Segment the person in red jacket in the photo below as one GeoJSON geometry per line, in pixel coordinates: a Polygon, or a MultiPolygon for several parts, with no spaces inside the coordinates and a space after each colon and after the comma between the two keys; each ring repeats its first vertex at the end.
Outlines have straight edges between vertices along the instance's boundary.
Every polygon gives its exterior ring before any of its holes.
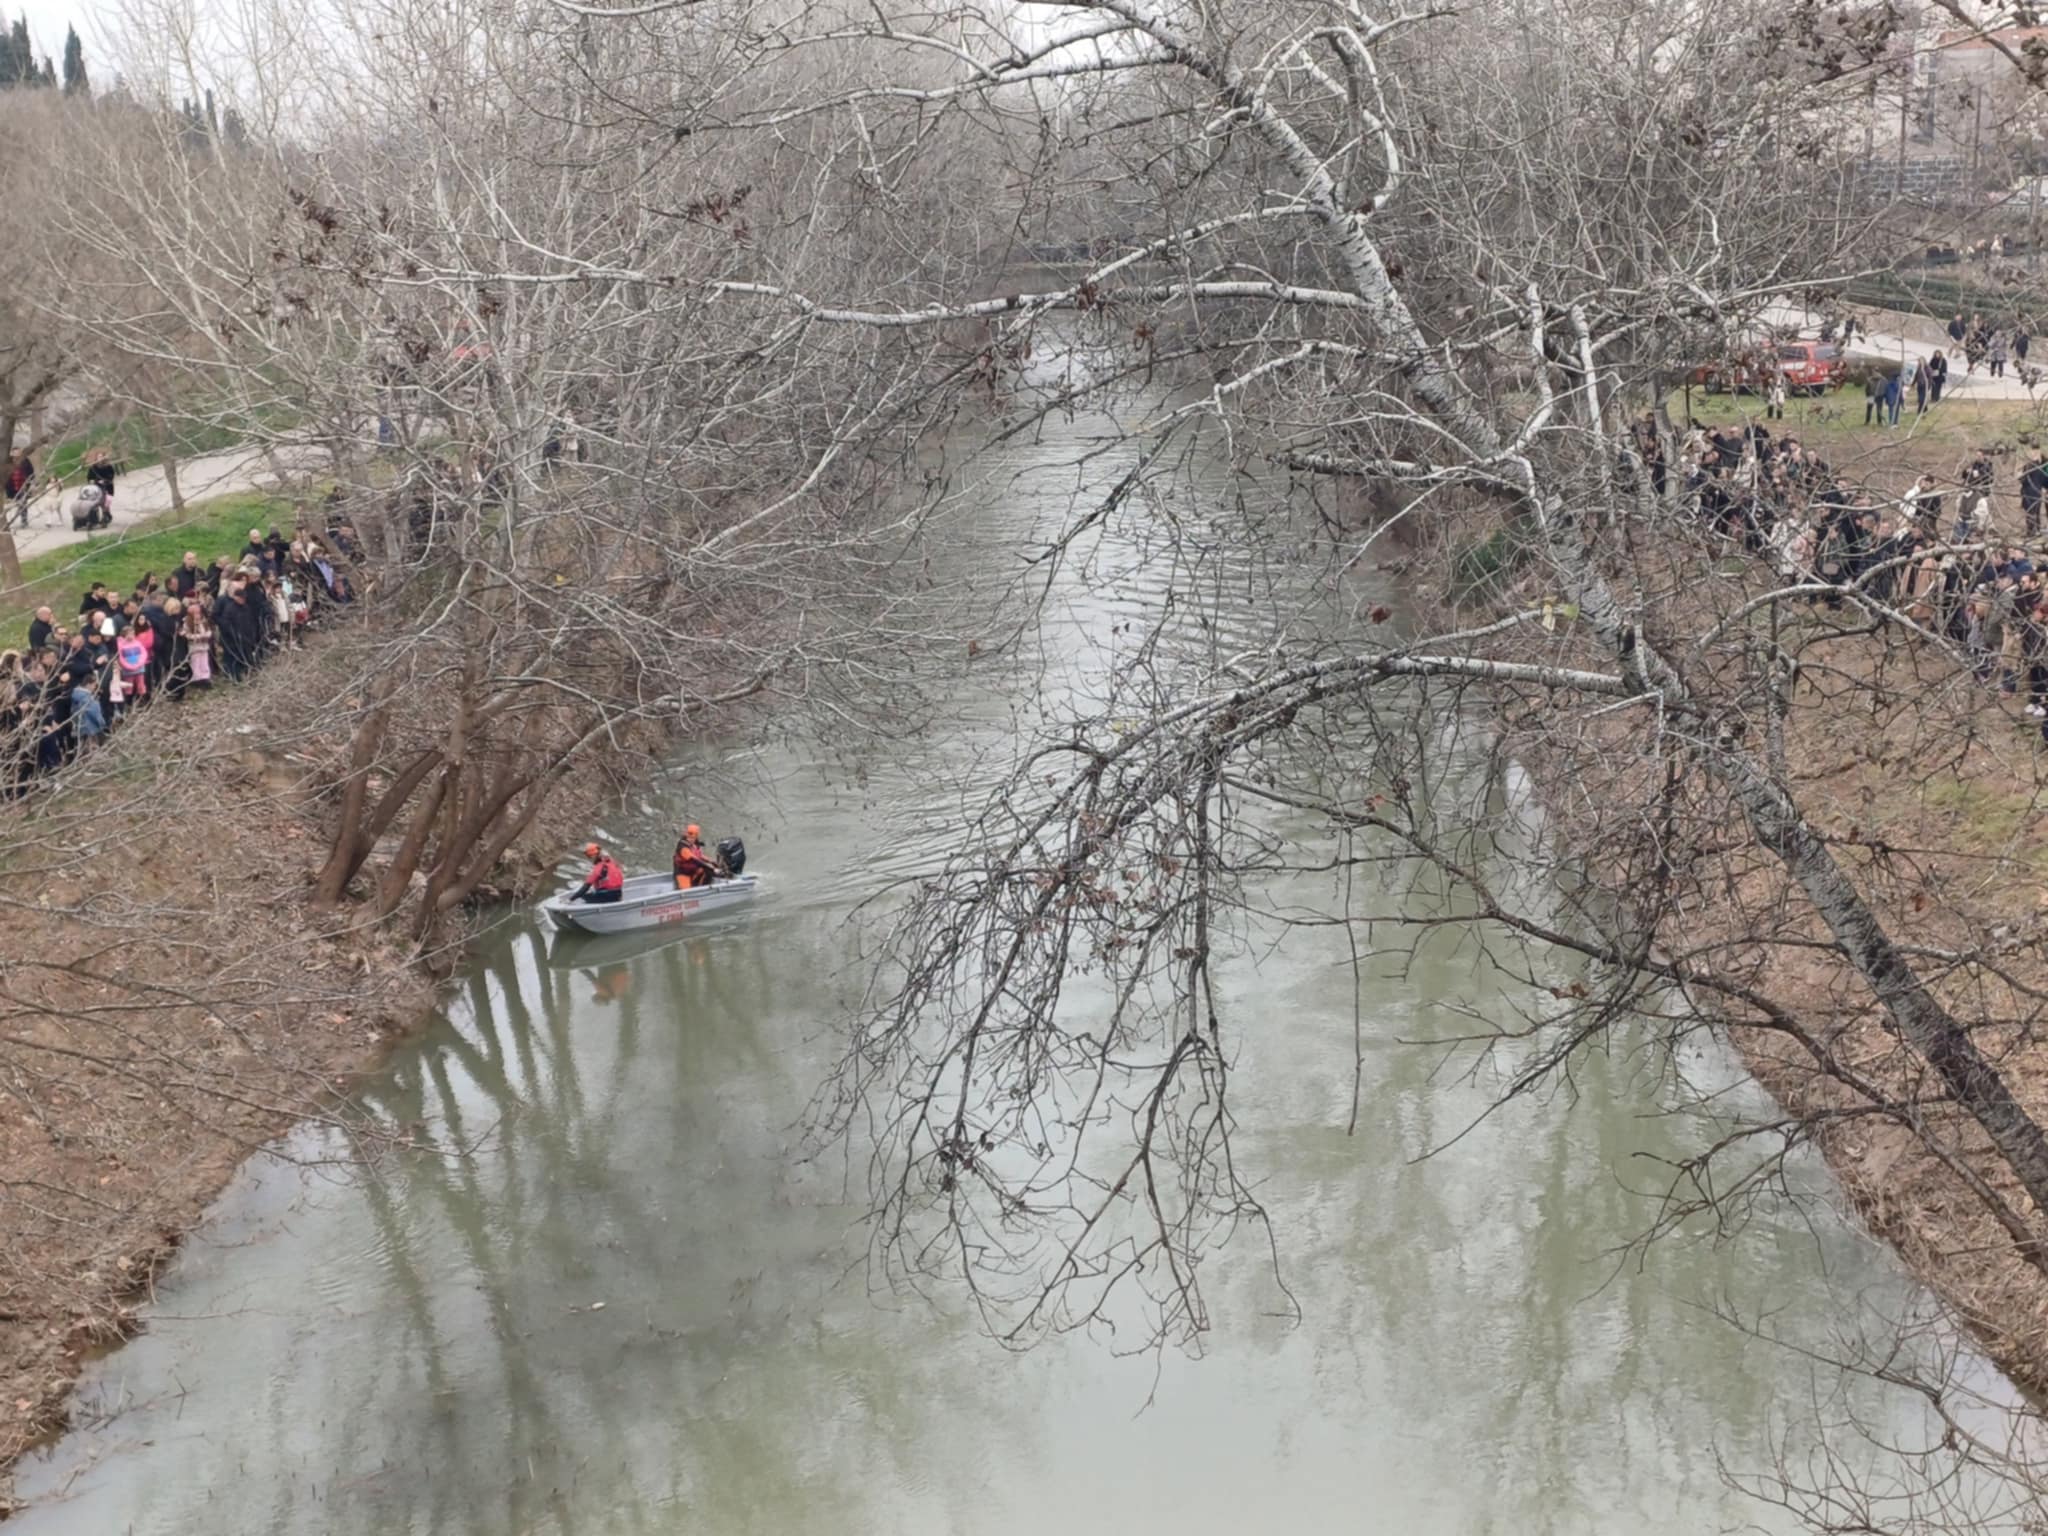
{"type": "Polygon", "coordinates": [[[569,899],[602,904],[619,902],[622,897],[624,877],[622,868],[595,841],[586,845],[585,854],[593,860],[593,866],[583,885],[570,895],[569,899]]]}

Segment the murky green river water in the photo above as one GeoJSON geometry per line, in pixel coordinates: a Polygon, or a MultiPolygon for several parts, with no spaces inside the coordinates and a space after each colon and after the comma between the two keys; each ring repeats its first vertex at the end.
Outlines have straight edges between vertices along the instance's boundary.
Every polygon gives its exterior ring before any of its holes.
{"type": "MultiPolygon", "coordinates": [[[[1019,1356],[990,1343],[958,1305],[875,1293],[867,1279],[859,1172],[802,1154],[799,1124],[861,979],[847,918],[888,866],[934,857],[1029,723],[1123,664],[1121,621],[1150,614],[1196,578],[1242,589],[1231,642],[1255,641],[1268,623],[1263,570],[1160,564],[1131,521],[1062,572],[1039,641],[1018,662],[960,663],[951,724],[845,765],[797,739],[690,761],[609,825],[641,864],[660,865],[678,816],[745,833],[769,894],[750,914],[640,953],[557,946],[521,917],[488,936],[435,1027],[397,1053],[364,1097],[435,1150],[392,1158],[372,1175],[264,1157],[245,1169],[169,1277],[143,1336],[88,1371],[77,1430],[25,1469],[19,1535],[613,1536],[617,1533],[964,1533],[1626,1533],[1780,1527],[1727,1489],[1716,1462],[1759,1467],[1829,1378],[1789,1352],[1746,1342],[1712,1308],[1767,1307],[1779,1334],[1824,1348],[1842,1319],[1911,1299],[1887,1251],[1822,1215],[1788,1212],[1718,1246],[1701,1233],[1618,1270],[1611,1254],[1651,1218],[1649,1164],[1697,1144],[1705,1129],[1667,1115],[1659,1078],[1625,1053],[1588,1060],[1575,1098],[1527,1098],[1423,1161],[1480,1111],[1491,1091],[1399,1040],[1449,1030],[1458,1010],[1507,1017],[1513,985],[1450,947],[1363,990],[1364,1112],[1349,1136],[1354,991],[1335,938],[1245,949],[1226,972],[1238,1024],[1238,1153],[1261,1177],[1300,1321],[1285,1319],[1264,1249],[1247,1240],[1210,1266],[1217,1327],[1204,1357],[1121,1357],[1101,1339],[1065,1336],[1019,1356]]],[[[1072,491],[1120,473],[1115,455],[1071,467],[1086,422],[983,460],[951,561],[991,589],[1072,491]]],[[[1191,528],[1242,511],[1246,484],[1215,469],[1204,505],[1151,508],[1191,528]]],[[[1319,608],[1321,624],[1396,593],[1385,575],[1354,574],[1319,608]]],[[[1289,899],[1332,906],[1336,892],[1305,883],[1289,899]]],[[[342,1151],[301,1134],[297,1159],[342,1151]]],[[[1867,1399],[1879,1423],[1905,1409],[1867,1399]]]]}

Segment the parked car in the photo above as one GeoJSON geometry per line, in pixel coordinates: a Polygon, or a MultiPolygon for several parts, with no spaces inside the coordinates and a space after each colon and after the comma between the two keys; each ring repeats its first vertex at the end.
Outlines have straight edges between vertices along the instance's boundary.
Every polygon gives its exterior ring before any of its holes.
{"type": "Polygon", "coordinates": [[[1816,341],[1781,342],[1777,348],[1778,367],[1784,373],[1789,393],[1802,393],[1817,396],[1840,384],[1846,373],[1847,365],[1842,349],[1835,344],[1816,341]]]}
{"type": "Polygon", "coordinates": [[[1841,383],[1848,365],[1839,345],[1804,339],[1769,344],[1742,358],[1695,368],[1689,382],[1711,393],[1754,393],[1760,391],[1768,370],[1774,367],[1784,375],[1788,394],[1819,395],[1841,383]]]}

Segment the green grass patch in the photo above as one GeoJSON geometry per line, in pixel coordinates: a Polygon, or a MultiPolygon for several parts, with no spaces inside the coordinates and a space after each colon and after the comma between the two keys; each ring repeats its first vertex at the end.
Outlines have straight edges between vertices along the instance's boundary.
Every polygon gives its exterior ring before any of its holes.
{"type": "Polygon", "coordinates": [[[91,453],[103,449],[122,470],[144,469],[161,463],[164,445],[179,459],[223,452],[290,425],[297,418],[282,409],[260,411],[252,418],[225,414],[219,419],[168,418],[162,425],[168,442],[160,446],[142,416],[132,415],[76,429],[48,446],[38,461],[38,469],[75,486],[91,453]]]}
{"type": "Polygon", "coordinates": [[[1692,418],[1709,427],[1761,422],[1774,436],[1787,432],[1845,474],[1883,490],[1899,490],[1924,471],[1952,478],[1960,462],[1982,448],[2003,454],[2033,445],[2048,446],[2048,416],[2031,402],[1949,399],[1919,415],[1908,398],[1896,429],[1863,424],[1865,397],[1860,385],[1849,385],[1823,396],[1788,400],[1783,421],[1765,419],[1763,398],[1751,395],[1709,395],[1698,388],[1674,392],[1667,405],[1673,422],[1683,424],[1689,405],[1692,418]]]}
{"type": "Polygon", "coordinates": [[[59,622],[69,627],[77,612],[79,599],[98,581],[125,595],[145,573],[167,574],[190,549],[205,563],[241,551],[250,528],[277,526],[291,532],[292,500],[250,491],[191,504],[184,513],[165,513],[129,528],[105,531],[82,542],[43,553],[23,562],[23,584],[0,590],[0,650],[24,645],[27,626],[39,606],[50,606],[59,622]]]}
{"type": "Polygon", "coordinates": [[[1461,597],[1488,594],[1512,577],[1528,555],[1528,544],[1507,527],[1500,527],[1483,541],[1461,547],[1453,553],[1451,578],[1453,590],[1461,597]]]}
{"type": "MultiPolygon", "coordinates": [[[[1922,789],[1923,801],[1930,809],[1953,816],[1955,846],[1963,852],[2011,858],[2043,875],[2048,875],[2048,848],[2034,832],[2043,809],[2034,795],[2020,788],[2003,788],[1978,781],[1951,779],[1930,780],[1922,789]]],[[[2018,727],[2030,733],[2036,729],[2035,722],[2021,717],[2018,727]]]]}

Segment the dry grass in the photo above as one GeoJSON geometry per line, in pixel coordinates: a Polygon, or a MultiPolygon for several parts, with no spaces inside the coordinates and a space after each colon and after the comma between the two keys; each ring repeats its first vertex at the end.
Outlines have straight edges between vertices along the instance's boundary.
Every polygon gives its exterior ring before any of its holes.
{"type": "Polygon", "coordinates": [[[336,1087],[422,1012],[430,993],[402,955],[368,953],[326,940],[300,904],[311,831],[283,758],[233,727],[288,714],[320,665],[309,656],[278,662],[249,685],[138,718],[62,790],[1,810],[14,866],[7,885],[9,955],[0,968],[6,1040],[0,1056],[0,1190],[9,1240],[0,1259],[0,1467],[62,1422],[67,1391],[83,1355],[133,1328],[132,1302],[236,1165],[294,1117],[331,1105],[336,1087]]]}
{"type": "MultiPolygon", "coordinates": [[[[1826,396],[1790,400],[1783,422],[1765,420],[1763,400],[1751,395],[1707,395],[1696,389],[1690,393],[1691,416],[1706,427],[1759,422],[1775,433],[1788,432],[1849,477],[1884,492],[1901,493],[1923,472],[1951,478],[1960,462],[1981,449],[1991,449],[2006,474],[2024,446],[2048,444],[2048,398],[2040,404],[1950,399],[1918,416],[1908,401],[1897,429],[1863,425],[1864,399],[1859,387],[1847,386],[1826,396]]],[[[1673,396],[1669,408],[1674,422],[1685,420],[1687,400],[1683,393],[1673,396]]]]}
{"type": "MultiPolygon", "coordinates": [[[[1927,640],[1842,632],[1858,622],[1850,612],[1789,604],[1777,636],[1803,664],[1786,728],[1787,762],[1805,812],[1897,939],[1972,958],[1920,961],[1928,985],[1971,1030],[2031,1114],[2048,1122],[2048,913],[2048,749],[2023,703],[1984,684],[1947,648],[1927,640]]],[[[1856,1102],[1783,1035],[1743,1029],[1735,1037],[1759,1079],[1786,1110],[1820,1126],[1814,1137],[1855,1207],[1954,1308],[2008,1373],[2033,1388],[2048,1388],[2048,1284],[1957,1174],[1905,1129],[1878,1117],[1828,1118],[1856,1102]]],[[[1886,1094],[1922,1104],[1921,1116],[1965,1164],[2021,1211],[2032,1204],[1974,1122],[1950,1105],[1926,1062],[1899,1040],[1783,869],[1744,838],[1718,835],[1736,812],[1698,775],[1685,790],[1701,848],[1686,899],[1667,914],[1663,940],[1672,951],[1714,954],[1750,984],[1794,1009],[1809,1029],[1886,1094]]],[[[1567,835],[1590,862],[1626,886],[1626,844],[1587,819],[1572,825],[1575,805],[1638,806],[1655,801],[1636,743],[1617,739],[1627,726],[1598,721],[1576,738],[1531,737],[1516,749],[1574,785],[1557,807],[1567,835]]],[[[1775,582],[1759,561],[1732,560],[1701,582],[1698,551],[1675,541],[1645,546],[1643,576],[1666,634],[1692,635],[1775,582]]],[[[1927,455],[2011,426],[2013,413],[1976,412],[1919,433],[1885,434],[1861,462],[1878,485],[1907,480],[1927,455]]],[[[1825,431],[1803,436],[1829,454],[1825,431]]]]}

